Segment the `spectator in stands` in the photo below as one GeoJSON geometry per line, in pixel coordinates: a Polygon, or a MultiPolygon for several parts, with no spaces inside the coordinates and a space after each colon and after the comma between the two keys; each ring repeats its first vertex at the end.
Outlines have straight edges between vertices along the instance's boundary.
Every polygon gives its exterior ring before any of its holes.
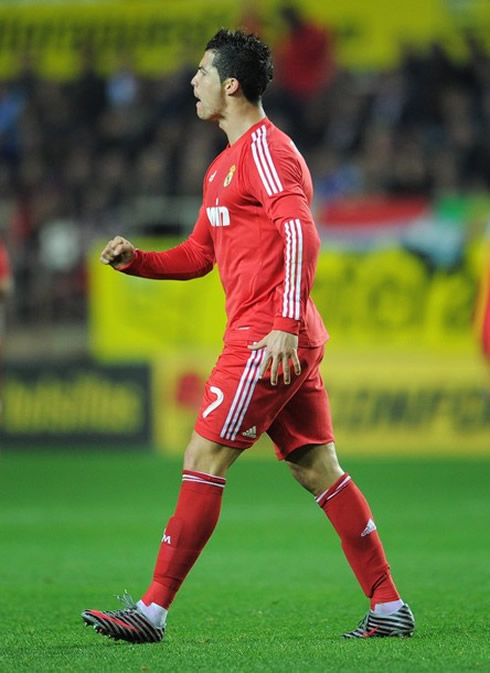
{"type": "Polygon", "coordinates": [[[0,83],[0,158],[11,165],[15,165],[19,159],[21,151],[21,141],[19,137],[19,121],[23,112],[25,101],[23,92],[16,87],[5,83],[0,83]]]}
{"type": "Polygon", "coordinates": [[[73,112],[77,117],[77,121],[90,127],[96,124],[97,120],[107,104],[106,85],[105,79],[97,72],[94,51],[88,46],[84,46],[80,51],[81,67],[80,74],[73,84],[71,94],[73,102],[73,112]]]}
{"type": "MultiPolygon", "coordinates": [[[[109,237],[127,223],[141,232],[151,224],[152,231],[165,233],[167,224],[157,216],[161,197],[200,195],[202,169],[220,149],[221,136],[212,127],[196,141],[194,110],[187,93],[190,79],[187,67],[153,78],[144,78],[125,65],[105,78],[97,70],[93,51],[81,50],[83,65],[79,77],[69,83],[45,80],[36,73],[33,55],[22,55],[18,75],[0,88],[0,206],[4,211],[9,249],[15,261],[18,290],[14,317],[21,321],[50,316],[53,321],[62,320],[65,301],[40,309],[40,292],[43,301],[51,301],[47,289],[55,284],[51,270],[40,260],[42,232],[60,220],[75,222],[83,245],[89,248],[95,236],[109,237]],[[151,213],[151,222],[146,222],[144,213],[151,213]]],[[[318,197],[331,199],[360,195],[425,195],[432,198],[464,191],[481,192],[490,189],[490,60],[484,48],[473,36],[466,36],[467,56],[465,63],[455,62],[440,43],[426,51],[404,46],[399,66],[383,72],[357,72],[336,67],[332,31],[307,19],[289,4],[281,11],[287,30],[275,53],[277,88],[266,95],[271,118],[292,133],[312,167],[318,197]]],[[[76,266],[65,284],[74,294],[70,300],[72,314],[84,315],[85,289],[76,266]]]]}
{"type": "Polygon", "coordinates": [[[287,112],[295,134],[305,135],[304,124],[307,108],[332,82],[335,72],[334,42],[332,33],[327,27],[307,19],[294,5],[286,4],[280,8],[280,15],[286,25],[286,33],[274,49],[274,84],[276,104],[287,112]]]}
{"type": "MultiPolygon", "coordinates": [[[[3,352],[7,300],[13,289],[13,281],[9,257],[5,246],[0,239],[0,365],[3,352]]],[[[2,415],[1,382],[1,370],[0,373],[0,420],[2,415]]]]}

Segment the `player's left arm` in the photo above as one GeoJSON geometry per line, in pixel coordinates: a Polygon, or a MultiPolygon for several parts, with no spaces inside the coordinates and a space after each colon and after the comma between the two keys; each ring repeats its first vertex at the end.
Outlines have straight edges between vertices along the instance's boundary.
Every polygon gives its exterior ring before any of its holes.
{"type": "MultiPolygon", "coordinates": [[[[283,271],[278,304],[275,308],[273,330],[252,348],[267,347],[267,353],[260,372],[261,377],[271,367],[271,383],[276,385],[279,366],[282,365],[285,383],[290,383],[290,362],[293,363],[295,373],[299,374],[301,370],[297,352],[299,330],[307,305],[313,283],[320,246],[320,241],[309,205],[309,195],[304,191],[306,165],[293,148],[280,148],[276,150],[264,143],[263,152],[253,155],[258,177],[254,184],[257,195],[267,214],[278,230],[282,238],[283,271]]],[[[310,179],[307,172],[306,184],[310,179]]]]}

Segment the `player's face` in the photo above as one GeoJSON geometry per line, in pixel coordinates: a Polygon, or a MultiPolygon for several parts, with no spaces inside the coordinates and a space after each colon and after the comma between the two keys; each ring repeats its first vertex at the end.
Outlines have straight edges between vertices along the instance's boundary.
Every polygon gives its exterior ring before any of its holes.
{"type": "Polygon", "coordinates": [[[210,51],[206,51],[200,62],[198,69],[191,81],[195,96],[198,100],[196,107],[197,116],[204,120],[219,120],[222,116],[223,107],[225,102],[225,98],[221,81],[217,70],[212,64],[214,56],[214,52],[210,51]]]}

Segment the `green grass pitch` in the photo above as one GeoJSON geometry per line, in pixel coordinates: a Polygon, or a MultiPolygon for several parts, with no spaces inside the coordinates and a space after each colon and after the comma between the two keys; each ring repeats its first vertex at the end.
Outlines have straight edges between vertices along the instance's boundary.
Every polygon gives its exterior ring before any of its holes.
{"type": "Polygon", "coordinates": [[[118,605],[113,596],[126,588],[137,598],[148,584],[164,524],[172,512],[180,482],[180,460],[146,454],[75,452],[71,454],[5,453],[0,458],[1,601],[0,620],[0,672],[98,672],[257,672],[306,673],[323,672],[456,673],[490,670],[490,528],[488,518],[489,460],[425,460],[349,459],[342,462],[369,498],[399,588],[415,612],[418,627],[414,638],[343,641],[338,635],[356,625],[367,605],[343,557],[334,531],[311,497],[292,480],[285,466],[270,460],[241,459],[230,470],[219,527],[174,602],[164,643],[157,645],[134,646],[107,640],[84,626],[79,615],[83,608],[113,609],[118,605]]]}

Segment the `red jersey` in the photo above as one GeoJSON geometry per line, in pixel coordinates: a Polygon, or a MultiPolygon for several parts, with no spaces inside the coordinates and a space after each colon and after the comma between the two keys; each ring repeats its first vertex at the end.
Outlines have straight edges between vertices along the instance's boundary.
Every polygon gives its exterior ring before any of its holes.
{"type": "Polygon", "coordinates": [[[163,252],[144,252],[137,249],[133,260],[123,271],[128,274],[158,279],[189,279],[205,275],[217,264],[226,298],[227,325],[224,342],[260,340],[273,329],[298,334],[300,346],[319,346],[329,338],[321,318],[310,296],[320,246],[320,242],[310,209],[313,192],[311,177],[305,162],[290,138],[265,118],[253,126],[236,141],[217,156],[210,166],[204,179],[203,201],[195,227],[189,238],[179,246],[163,252]]]}

